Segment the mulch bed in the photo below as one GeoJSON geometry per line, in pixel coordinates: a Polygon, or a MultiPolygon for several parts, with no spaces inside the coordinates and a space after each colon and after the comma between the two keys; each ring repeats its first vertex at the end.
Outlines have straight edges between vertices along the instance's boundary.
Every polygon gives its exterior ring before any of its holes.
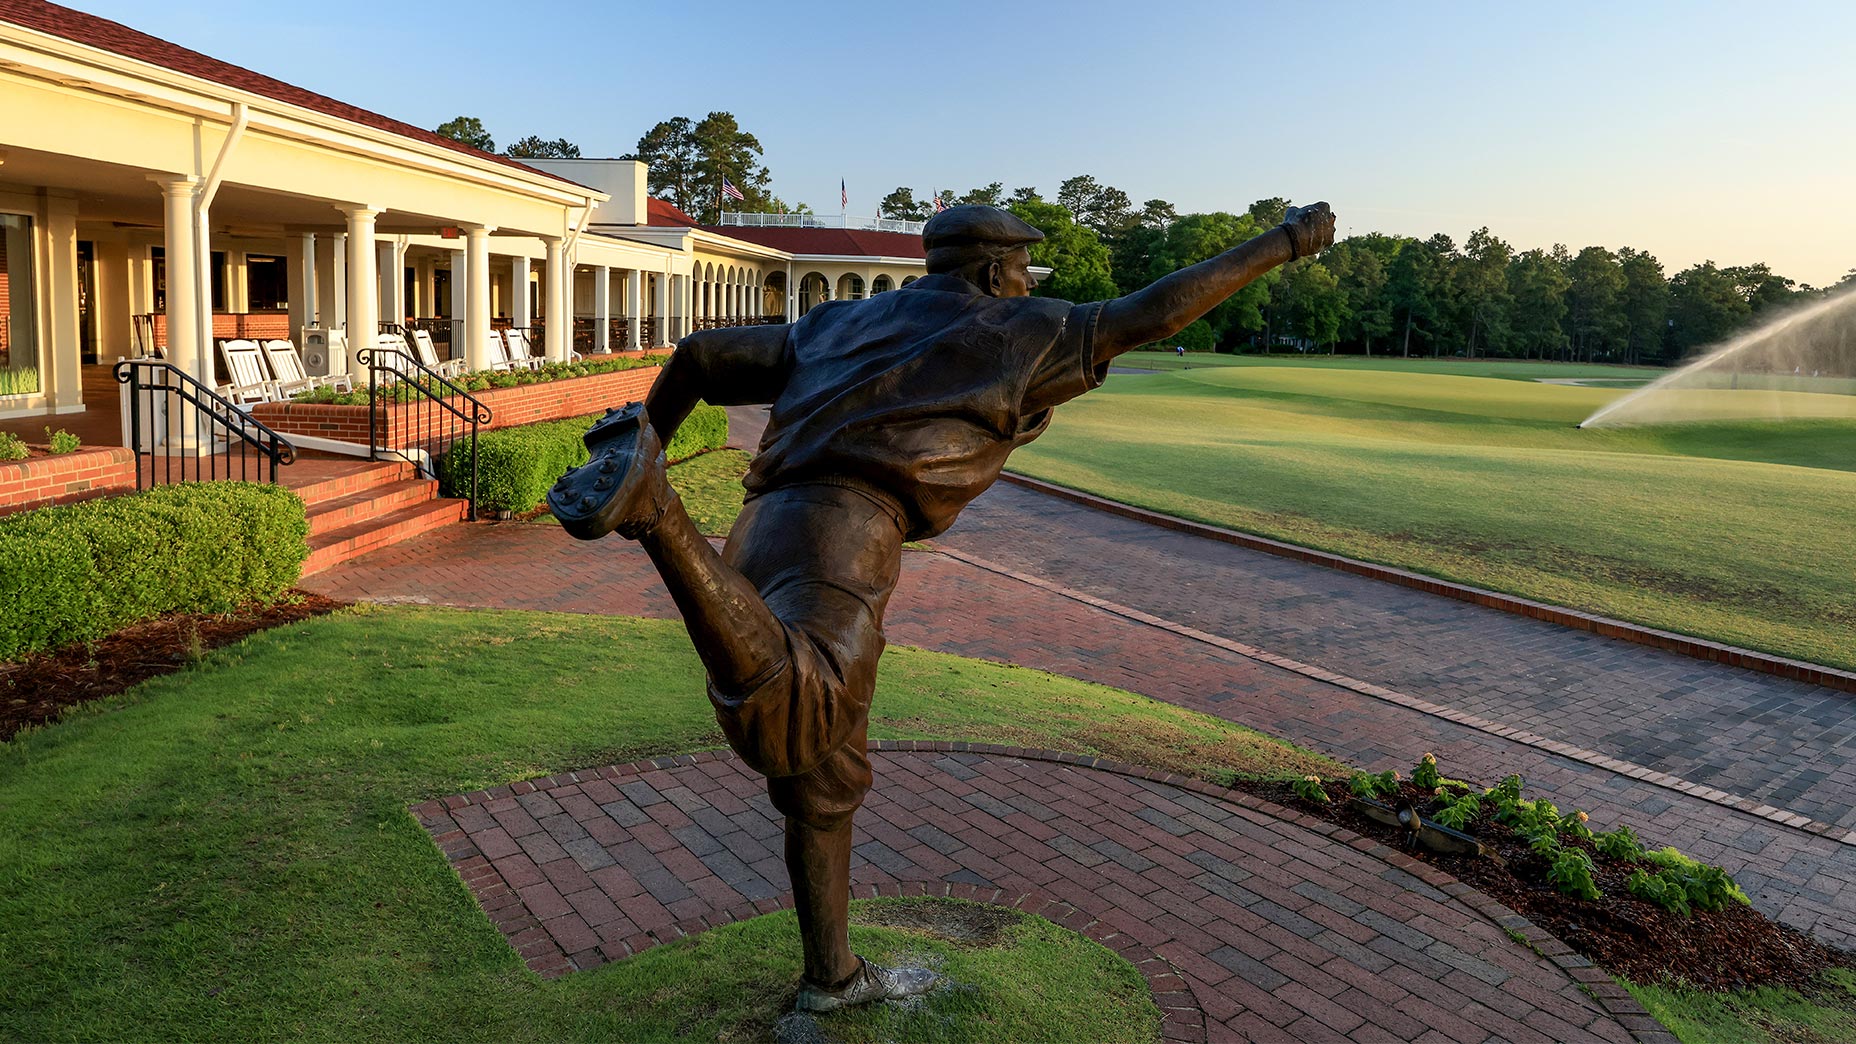
{"type": "Polygon", "coordinates": [[[171,614],[138,624],[91,643],[75,643],[55,651],[34,654],[18,662],[0,663],[0,742],[9,739],[25,727],[55,721],[67,708],[122,691],[146,679],[179,670],[206,651],[237,642],[252,633],[326,614],[347,604],[301,591],[293,591],[283,600],[271,605],[254,604],[229,614],[171,614]]]}
{"type": "MultiPolygon", "coordinates": [[[[1624,882],[1636,865],[1617,862],[1596,852],[1588,841],[1562,836],[1562,845],[1583,848],[1596,864],[1595,881],[1603,894],[1593,902],[1564,895],[1548,882],[1546,862],[1509,828],[1488,818],[1486,803],[1483,817],[1469,825],[1469,832],[1499,853],[1506,865],[1485,857],[1443,854],[1420,848],[1408,854],[1449,874],[1535,922],[1605,970],[1641,984],[1674,980],[1711,990],[1740,990],[1768,984],[1811,990],[1823,970],[1833,967],[1856,968],[1856,956],[1826,945],[1735,902],[1718,912],[1696,911],[1686,917],[1630,894],[1624,882]]],[[[1346,784],[1328,783],[1329,804],[1316,804],[1300,799],[1287,784],[1238,784],[1241,790],[1326,820],[1392,847],[1402,847],[1402,831],[1365,816],[1352,806],[1346,784]]],[[[1400,795],[1422,809],[1429,795],[1405,780],[1400,795]]],[[[1653,836],[1642,839],[1650,849],[1662,846],[1653,836]]],[[[1595,831],[1610,826],[1592,821],[1595,831]]]]}

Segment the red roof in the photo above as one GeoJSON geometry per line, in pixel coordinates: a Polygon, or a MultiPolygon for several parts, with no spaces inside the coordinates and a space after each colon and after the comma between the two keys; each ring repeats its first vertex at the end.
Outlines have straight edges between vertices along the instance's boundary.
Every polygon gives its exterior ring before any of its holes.
{"type": "Polygon", "coordinates": [[[796,254],[828,255],[879,256],[926,259],[921,236],[900,233],[850,229],[719,226],[702,226],[706,231],[796,254]]]}
{"type": "Polygon", "coordinates": [[[647,197],[647,226],[670,226],[701,227],[695,219],[669,202],[653,197],[647,197]]]}
{"type": "Polygon", "coordinates": [[[0,20],[157,66],[376,129],[559,180],[567,181],[503,156],[478,150],[429,131],[341,102],[179,46],[106,19],[39,0],[0,0],[0,20]]]}

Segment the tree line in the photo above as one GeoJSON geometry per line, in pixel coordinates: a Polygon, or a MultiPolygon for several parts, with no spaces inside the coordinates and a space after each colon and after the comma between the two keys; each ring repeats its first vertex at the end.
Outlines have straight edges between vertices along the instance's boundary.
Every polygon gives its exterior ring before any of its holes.
{"type": "MultiPolygon", "coordinates": [[[[1217,307],[1171,341],[1191,349],[1280,350],[1668,364],[1727,338],[1780,308],[1856,284],[1856,268],[1833,288],[1819,289],[1779,275],[1764,263],[1724,267],[1707,260],[1672,274],[1647,250],[1594,246],[1517,251],[1485,225],[1459,243],[1442,232],[1422,239],[1374,232],[1344,237],[1319,254],[1278,268],[1217,307]]],[[[1037,293],[1080,302],[1130,293],[1177,269],[1213,256],[1279,224],[1290,201],[1280,198],[1259,199],[1243,211],[1182,214],[1169,202],[1154,198],[1137,205],[1125,191],[1082,174],[1062,181],[1052,201],[1030,186],[1007,192],[1000,181],[966,191],[935,190],[919,198],[905,185],[882,197],[879,216],[926,221],[940,205],[982,204],[1006,207],[1047,236],[1031,250],[1034,263],[1055,270],[1037,293]]],[[[648,190],[704,223],[719,221],[724,176],[745,198],[727,201],[727,209],[748,212],[810,212],[775,196],[759,140],[727,112],[711,112],[700,120],[679,116],[654,124],[626,157],[650,164],[648,190]]],[[[529,135],[506,150],[510,157],[579,157],[576,144],[529,135]]],[[[492,152],[495,144],[476,118],[460,117],[437,128],[438,133],[492,152]]]]}
{"type": "MultiPolygon", "coordinates": [[[[1588,246],[1575,252],[1563,245],[1520,251],[1483,226],[1460,244],[1442,232],[1423,239],[1373,232],[1345,237],[1318,255],[1281,266],[1228,300],[1168,343],[1230,351],[1295,349],[1354,353],[1668,364],[1724,339],[1780,309],[1856,284],[1856,269],[1833,288],[1819,289],[1779,275],[1764,263],[1724,267],[1707,260],[1667,276],[1662,262],[1645,250],[1588,246]]],[[[1080,174],[1061,183],[1054,201],[1045,201],[1034,187],[1005,192],[999,182],[961,194],[945,189],[918,201],[907,186],[884,197],[885,215],[920,220],[932,215],[935,202],[1004,204],[1048,237],[1032,249],[1033,262],[1056,270],[1039,292],[1078,301],[1130,293],[1183,266],[1209,258],[1281,222],[1289,200],[1259,199],[1242,212],[1180,214],[1169,202],[1153,198],[1137,206],[1126,192],[1080,174]]]]}

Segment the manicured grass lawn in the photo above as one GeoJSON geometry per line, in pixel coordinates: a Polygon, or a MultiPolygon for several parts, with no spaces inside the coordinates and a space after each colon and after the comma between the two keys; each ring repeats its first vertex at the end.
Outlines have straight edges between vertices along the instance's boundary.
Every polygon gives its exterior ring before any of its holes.
{"type": "Polygon", "coordinates": [[[1647,986],[1625,983],[1640,1003],[1688,1044],[1811,1044],[1856,1040],[1856,976],[1841,968],[1825,972],[1810,998],[1795,990],[1767,987],[1737,993],[1713,994],[1675,986],[1647,986]]]}
{"type": "Polygon", "coordinates": [[[1514,360],[1472,360],[1451,358],[1326,355],[1230,355],[1194,352],[1183,356],[1161,352],[1131,352],[1119,358],[1115,365],[1143,369],[1173,370],[1218,367],[1288,367],[1307,370],[1341,370],[1438,374],[1532,381],[1540,379],[1610,379],[1630,383],[1647,382],[1670,372],[1665,368],[1595,364],[1579,364],[1514,360]]]}
{"type": "MultiPolygon", "coordinates": [[[[1399,360],[1324,359],[1302,364],[1233,363],[1172,373],[1113,377],[1105,388],[1064,407],[1049,433],[1011,459],[1014,470],[1141,506],[1537,599],[1836,666],[1856,669],[1856,528],[1846,523],[1856,494],[1856,420],[1751,421],[1578,431],[1574,425],[1620,391],[1418,371],[1399,360]]],[[[1617,368],[1426,361],[1426,366],[1482,373],[1499,366],[1572,375],[1617,368]]]]}
{"type": "Polygon", "coordinates": [[[701,533],[719,536],[727,535],[740,511],[744,494],[741,482],[752,456],[740,450],[723,449],[707,453],[672,466],[667,474],[701,533]]]}
{"type": "MultiPolygon", "coordinates": [[[[790,984],[791,970],[766,940],[793,928],[778,917],[703,936],[701,941],[544,984],[525,970],[408,812],[408,803],[559,771],[722,745],[686,635],[674,621],[401,607],[357,610],[270,631],[0,747],[0,1005],[8,1039],[540,1039],[752,1038],[787,997],[757,992],[725,965],[753,957],[790,984]]],[[[1018,668],[893,647],[880,677],[872,736],[1010,742],[1129,758],[1201,776],[1336,774],[1335,764],[1210,718],[1130,694],[1018,668]]],[[[994,1026],[956,1004],[939,1031],[951,1039],[1142,1037],[1146,1008],[1109,1026],[1055,1005],[1042,1026],[994,1026]]],[[[1000,963],[1075,964],[1089,981],[1114,982],[1121,973],[1060,941],[1028,938],[1000,963]]],[[[1023,1006],[1007,992],[985,993],[1008,973],[973,971],[985,1011],[1023,1006]]],[[[1072,978],[1055,985],[1057,997],[1086,994],[1072,978]]],[[[975,970],[993,958],[965,956],[975,970]]]]}

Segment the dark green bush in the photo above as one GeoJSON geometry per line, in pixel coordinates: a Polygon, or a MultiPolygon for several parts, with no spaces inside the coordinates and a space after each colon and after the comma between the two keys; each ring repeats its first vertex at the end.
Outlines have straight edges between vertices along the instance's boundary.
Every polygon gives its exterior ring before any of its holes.
{"type": "MultiPolygon", "coordinates": [[[[524,512],[536,506],[565,469],[585,463],[589,456],[581,438],[599,414],[485,432],[477,437],[479,510],[524,512]]],[[[673,462],[724,446],[728,436],[726,410],[720,407],[698,404],[666,448],[667,457],[673,462]]],[[[439,461],[439,480],[449,496],[467,496],[470,488],[471,446],[467,439],[454,443],[439,461]]]]}
{"type": "Polygon", "coordinates": [[[240,483],[214,482],[159,487],[144,493],[30,511],[0,519],[0,659],[15,659],[36,650],[102,637],[132,623],[171,611],[224,612],[251,600],[274,600],[295,583],[307,554],[305,509],[298,497],[279,487],[240,483]]]}

